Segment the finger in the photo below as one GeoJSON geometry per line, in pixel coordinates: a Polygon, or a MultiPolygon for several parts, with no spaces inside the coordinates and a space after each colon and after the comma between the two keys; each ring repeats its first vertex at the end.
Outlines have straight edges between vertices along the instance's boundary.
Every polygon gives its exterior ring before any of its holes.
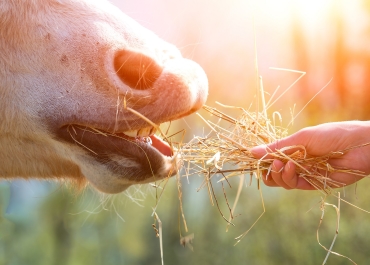
{"type": "Polygon", "coordinates": [[[303,178],[298,176],[296,172],[296,168],[295,164],[291,161],[288,161],[285,166],[282,173],[282,178],[285,183],[292,189],[310,190],[314,190],[315,188],[308,182],[303,178]]]}
{"type": "Polygon", "coordinates": [[[261,145],[254,147],[251,149],[251,153],[255,158],[259,159],[263,157],[268,153],[267,149],[267,145],[261,145]]]}
{"type": "Polygon", "coordinates": [[[303,178],[298,176],[297,179],[298,177],[297,186],[296,184],[296,189],[305,190],[316,190],[316,188],[314,187],[308,182],[303,178]]]}
{"type": "Polygon", "coordinates": [[[274,160],[272,164],[272,168],[270,173],[271,177],[275,182],[277,185],[282,187],[286,189],[291,189],[291,187],[285,183],[282,177],[284,168],[284,164],[282,161],[278,160],[274,160]]]}
{"type": "MultiPolygon", "coordinates": [[[[260,145],[252,148],[251,150],[251,154],[256,158],[270,158],[272,157],[267,155],[267,154],[273,152],[282,148],[285,147],[300,145],[306,146],[308,142],[308,138],[306,134],[302,133],[302,131],[298,131],[298,132],[269,144],[265,145],[260,145]]],[[[288,153],[292,153],[296,150],[292,149],[288,153]]]]}
{"type": "MultiPolygon", "coordinates": [[[[304,179],[298,176],[296,176],[297,178],[297,184],[294,189],[304,190],[317,190],[311,184],[304,179]]],[[[278,185],[275,181],[271,176],[267,176],[267,178],[265,173],[262,178],[263,181],[266,186],[271,187],[281,187],[281,185],[278,185]]],[[[287,188],[289,189],[293,189],[294,188],[287,188]]]]}
{"type": "Polygon", "coordinates": [[[262,158],[271,158],[271,156],[268,156],[268,152],[269,153],[275,152],[276,149],[279,149],[280,143],[280,141],[276,141],[267,145],[261,145],[254,147],[251,149],[251,153],[254,157],[259,159],[262,158]]]}
{"type": "Polygon", "coordinates": [[[295,165],[292,161],[288,161],[284,167],[282,174],[282,181],[288,186],[293,189],[295,189],[297,186],[298,181],[298,177],[295,170],[296,170],[296,166],[295,165]]]}
{"type": "Polygon", "coordinates": [[[278,183],[277,185],[276,183],[273,178],[272,178],[270,174],[271,174],[271,170],[264,170],[262,175],[262,179],[265,185],[271,187],[279,187],[278,183]]]}
{"type": "Polygon", "coordinates": [[[262,177],[262,179],[265,185],[269,187],[279,187],[279,185],[277,185],[275,181],[274,181],[270,175],[267,175],[267,173],[264,173],[262,177]]]}

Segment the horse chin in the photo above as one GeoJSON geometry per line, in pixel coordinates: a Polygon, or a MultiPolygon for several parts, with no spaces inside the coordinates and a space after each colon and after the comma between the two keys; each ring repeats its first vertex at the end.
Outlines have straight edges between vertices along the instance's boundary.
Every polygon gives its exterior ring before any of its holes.
{"type": "Polygon", "coordinates": [[[76,125],[64,126],[57,131],[57,137],[63,141],[75,145],[84,150],[88,160],[93,164],[98,165],[99,169],[103,167],[107,174],[98,174],[94,173],[86,174],[86,178],[99,190],[106,193],[116,193],[122,191],[132,184],[140,184],[158,181],[175,175],[180,167],[179,156],[173,152],[168,143],[165,142],[156,135],[151,135],[147,137],[130,137],[122,133],[110,133],[88,127],[84,127],[76,125]]]}

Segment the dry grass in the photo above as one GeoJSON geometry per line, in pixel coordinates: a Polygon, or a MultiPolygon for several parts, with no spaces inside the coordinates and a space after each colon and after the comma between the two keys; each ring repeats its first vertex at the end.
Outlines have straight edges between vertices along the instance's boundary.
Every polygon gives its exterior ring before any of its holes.
{"type": "Polygon", "coordinates": [[[276,116],[281,124],[280,114],[275,112],[271,121],[263,113],[249,112],[244,109],[231,106],[227,106],[217,103],[225,108],[238,108],[241,112],[241,116],[237,119],[230,116],[217,109],[207,106],[203,107],[213,116],[219,118],[218,122],[213,122],[204,118],[199,115],[210,129],[210,133],[203,137],[197,136],[192,139],[189,143],[183,144],[180,150],[183,161],[188,163],[186,176],[197,175],[205,175],[208,179],[217,174],[222,174],[225,180],[235,176],[246,175],[254,175],[258,182],[261,180],[263,170],[269,172],[274,159],[278,159],[284,162],[291,161],[297,166],[297,173],[318,190],[325,194],[331,194],[333,188],[343,187],[345,185],[335,181],[328,177],[330,173],[340,172],[344,172],[365,177],[365,173],[352,169],[340,169],[332,167],[328,162],[330,158],[341,156],[352,149],[364,146],[356,146],[343,150],[332,152],[324,156],[318,157],[313,157],[308,154],[304,146],[291,146],[276,150],[269,150],[268,156],[261,159],[257,159],[252,155],[250,151],[253,147],[274,142],[282,138],[287,135],[287,130],[276,124],[276,116]]]}
{"type": "MultiPolygon", "coordinates": [[[[367,175],[357,170],[348,168],[335,168],[328,162],[331,158],[338,157],[355,148],[359,148],[369,144],[354,146],[344,150],[335,151],[320,157],[313,157],[308,154],[304,146],[291,146],[276,150],[268,150],[268,156],[258,159],[251,154],[251,149],[256,146],[272,143],[288,135],[287,129],[281,126],[282,120],[280,113],[274,112],[270,120],[266,111],[297,82],[305,73],[294,71],[302,74],[299,78],[271,103],[272,95],[269,102],[265,103],[264,93],[261,78],[259,84],[259,96],[256,100],[257,104],[256,111],[251,111],[240,107],[228,106],[215,102],[223,109],[234,109],[240,112],[239,118],[235,118],[216,108],[204,106],[204,109],[217,121],[212,121],[199,115],[210,132],[203,136],[196,136],[188,143],[175,143],[171,141],[171,137],[161,131],[159,127],[136,111],[125,106],[126,109],[137,115],[158,129],[164,140],[168,142],[176,153],[180,154],[185,171],[183,176],[177,175],[177,181],[179,200],[179,221],[181,218],[185,232],[188,232],[185,215],[183,210],[182,199],[181,177],[203,176],[204,180],[199,189],[207,188],[212,206],[216,204],[221,215],[229,225],[233,225],[234,212],[246,178],[250,177],[249,186],[255,178],[261,199],[263,211],[249,229],[236,238],[237,244],[252,229],[265,212],[265,208],[260,184],[263,177],[268,177],[272,167],[273,160],[278,159],[284,162],[291,161],[296,165],[296,172],[314,187],[324,195],[320,206],[322,213],[317,231],[317,242],[328,252],[323,264],[325,264],[330,254],[334,254],[346,258],[354,264],[357,264],[348,257],[332,251],[335,242],[339,232],[340,208],[340,200],[358,208],[339,197],[340,193],[333,193],[335,188],[345,187],[343,183],[332,180],[329,175],[336,172],[343,172],[364,177],[367,175]],[[337,228],[329,249],[319,242],[319,229],[323,220],[326,206],[332,206],[337,212],[337,228]],[[211,179],[216,176],[222,176],[218,181],[222,186],[225,200],[229,210],[229,218],[225,217],[219,206],[211,179]],[[224,188],[224,184],[234,177],[240,177],[239,185],[233,206],[230,206],[224,188]],[[329,194],[338,198],[338,205],[328,204],[324,200],[329,194]],[[261,106],[257,103],[261,101],[261,106]]],[[[153,210],[153,215],[160,226],[158,230],[154,224],[153,228],[162,241],[162,227],[156,209],[164,189],[157,196],[157,202],[153,210]]],[[[194,235],[182,236],[180,223],[179,222],[180,244],[190,246],[194,235]]],[[[162,243],[160,243],[162,263],[163,265],[163,254],[162,243]]],[[[163,188],[167,185],[168,178],[162,182],[163,188]]],[[[292,118],[291,124],[303,108],[296,116],[292,118]]],[[[324,89],[326,84],[314,97],[324,89]]]]}
{"type": "Polygon", "coordinates": [[[313,157],[308,154],[304,146],[292,146],[283,148],[279,150],[269,150],[269,156],[257,160],[251,153],[251,148],[259,145],[272,143],[288,135],[287,129],[280,126],[282,117],[276,112],[272,115],[272,119],[268,119],[266,112],[251,112],[246,109],[217,103],[222,108],[227,109],[232,108],[240,111],[240,117],[234,118],[218,109],[207,106],[203,107],[216,121],[212,121],[199,115],[210,132],[204,136],[195,136],[190,142],[180,145],[179,151],[184,163],[185,177],[198,176],[204,176],[204,181],[198,190],[207,187],[212,205],[216,204],[220,213],[229,225],[233,225],[234,211],[246,177],[250,178],[249,185],[256,179],[261,198],[263,211],[249,229],[236,238],[237,243],[249,232],[263,215],[265,210],[260,183],[263,176],[268,177],[271,170],[273,160],[278,159],[284,162],[291,161],[295,164],[297,173],[324,195],[321,205],[322,214],[317,231],[317,241],[327,251],[327,255],[323,263],[324,265],[331,253],[348,259],[355,264],[351,259],[332,251],[333,246],[339,232],[340,208],[340,200],[349,203],[340,198],[340,193],[333,193],[334,188],[344,187],[344,184],[332,180],[329,175],[336,172],[344,172],[365,177],[365,173],[352,169],[334,168],[328,162],[331,158],[341,156],[352,149],[368,145],[355,146],[344,150],[336,151],[320,157],[313,157]],[[222,178],[217,182],[222,184],[234,177],[240,177],[240,183],[233,206],[230,207],[225,191],[224,196],[230,212],[229,218],[225,217],[220,208],[213,188],[212,179],[217,176],[222,178]],[[323,219],[326,206],[334,207],[337,214],[337,229],[329,249],[322,245],[319,240],[319,229],[323,219]],[[329,194],[338,198],[338,206],[326,203],[325,199],[329,194]]]}

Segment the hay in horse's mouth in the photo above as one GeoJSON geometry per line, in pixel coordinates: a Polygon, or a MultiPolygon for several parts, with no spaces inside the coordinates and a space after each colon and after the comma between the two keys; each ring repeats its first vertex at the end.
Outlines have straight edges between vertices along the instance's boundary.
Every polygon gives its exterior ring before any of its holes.
{"type": "Polygon", "coordinates": [[[133,130],[127,131],[120,133],[112,133],[118,137],[120,137],[133,141],[141,141],[152,146],[164,155],[169,157],[173,156],[173,152],[172,149],[168,143],[164,141],[156,135],[154,134],[157,130],[155,127],[151,126],[149,127],[141,128],[137,130],[133,130]]]}
{"type": "MultiPolygon", "coordinates": [[[[98,129],[91,127],[71,124],[61,128],[60,132],[61,131],[67,132],[70,136],[68,138],[93,153],[96,153],[95,148],[89,148],[90,144],[94,147],[94,143],[89,141],[88,139],[92,135],[99,138],[103,141],[105,136],[111,140],[115,138],[118,141],[123,141],[130,142],[138,144],[145,144],[148,148],[152,147],[158,151],[163,155],[168,157],[172,157],[174,153],[172,149],[168,143],[163,140],[158,136],[154,134],[156,130],[155,128],[151,127],[128,131],[126,132],[110,132],[98,129]],[[82,132],[82,135],[79,135],[79,132],[82,132]]],[[[60,135],[65,139],[65,132],[60,135]]]]}
{"type": "Polygon", "coordinates": [[[164,155],[164,156],[171,157],[173,156],[173,151],[169,144],[156,135],[155,134],[147,136],[131,137],[124,133],[116,133],[111,135],[115,135],[120,138],[126,139],[130,141],[142,142],[143,143],[153,147],[154,148],[164,155]]]}
{"type": "Polygon", "coordinates": [[[125,178],[136,182],[149,182],[175,175],[178,169],[177,160],[177,156],[172,150],[169,144],[164,141],[154,134],[147,136],[132,137],[128,136],[122,132],[113,133],[100,130],[92,127],[71,124],[62,127],[58,130],[57,134],[59,138],[74,145],[77,145],[83,149],[87,150],[87,155],[94,158],[94,160],[103,165],[108,167],[113,172],[119,175],[124,175],[125,178]]]}

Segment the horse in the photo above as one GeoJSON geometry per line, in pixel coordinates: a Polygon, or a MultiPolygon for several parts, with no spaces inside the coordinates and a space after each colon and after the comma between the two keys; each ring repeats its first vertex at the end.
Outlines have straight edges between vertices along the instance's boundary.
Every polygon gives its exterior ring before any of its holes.
{"type": "Polygon", "coordinates": [[[180,168],[178,154],[171,149],[168,143],[155,134],[160,124],[182,118],[200,109],[207,99],[208,83],[206,73],[197,63],[182,56],[179,50],[136,22],[106,0],[1,0],[0,5],[0,178],[7,179],[21,178],[28,179],[32,178],[70,181],[79,188],[90,184],[100,192],[111,194],[122,192],[131,185],[157,181],[174,175],[180,168]]]}

